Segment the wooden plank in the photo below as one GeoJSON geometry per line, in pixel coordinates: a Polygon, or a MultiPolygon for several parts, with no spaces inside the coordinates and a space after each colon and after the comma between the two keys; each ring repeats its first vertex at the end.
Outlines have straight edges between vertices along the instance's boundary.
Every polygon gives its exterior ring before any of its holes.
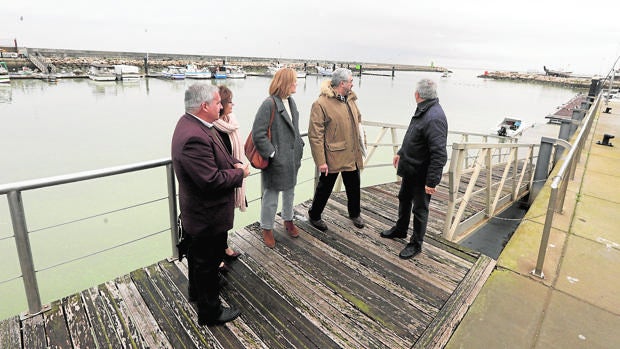
{"type": "Polygon", "coordinates": [[[149,345],[145,343],[132,317],[127,308],[126,303],[118,289],[114,281],[109,281],[99,286],[99,291],[110,310],[111,317],[116,324],[117,333],[126,348],[149,348],[149,345]]]}
{"type": "MultiPolygon", "coordinates": [[[[303,266],[304,270],[311,275],[325,287],[329,288],[338,295],[352,304],[364,315],[373,319],[392,331],[398,336],[405,339],[414,338],[423,331],[429,319],[428,315],[417,311],[409,304],[398,297],[388,292],[380,286],[360,276],[356,270],[341,262],[343,256],[334,252],[330,247],[325,245],[318,247],[309,243],[303,238],[293,240],[287,237],[279,240],[274,250],[283,255],[291,263],[303,266]]],[[[257,236],[261,236],[260,229],[257,224],[247,228],[257,236]]]]}
{"type": "Polygon", "coordinates": [[[14,316],[1,321],[0,322],[0,348],[14,349],[21,348],[21,344],[20,324],[18,316],[14,316]]]}
{"type": "Polygon", "coordinates": [[[157,323],[159,327],[167,338],[173,348],[177,349],[182,348],[194,348],[193,341],[176,318],[173,311],[163,297],[159,293],[150,281],[150,278],[146,271],[140,269],[131,273],[131,278],[157,323]]]}
{"type": "Polygon", "coordinates": [[[69,332],[66,323],[61,301],[56,301],[50,304],[50,309],[44,312],[44,325],[48,343],[46,348],[70,348],[72,344],[69,332]]]}
{"type": "MultiPolygon", "coordinates": [[[[255,348],[267,347],[261,341],[259,337],[251,330],[241,317],[232,322],[228,322],[226,326],[218,326],[208,329],[217,342],[225,348],[255,348]],[[237,339],[231,338],[231,331],[237,339]]],[[[176,260],[173,262],[160,262],[160,266],[166,274],[169,279],[175,284],[177,289],[180,293],[178,297],[183,298],[186,303],[188,300],[188,293],[187,289],[188,285],[187,271],[186,260],[183,263],[176,260]]]]}
{"type": "Polygon", "coordinates": [[[137,289],[131,280],[130,275],[126,275],[117,278],[115,283],[119,293],[125,301],[126,311],[133,320],[147,348],[165,348],[169,349],[173,348],[168,340],[159,327],[157,323],[137,289]]]}
{"type": "Polygon", "coordinates": [[[227,275],[229,282],[228,290],[223,297],[237,303],[244,311],[245,316],[251,316],[266,326],[259,327],[267,331],[261,331],[257,328],[255,332],[263,337],[271,340],[262,339],[271,348],[279,347],[284,348],[332,348],[337,346],[335,342],[302,314],[284,297],[273,289],[270,284],[261,279],[243,263],[237,263],[234,270],[227,275]]]}
{"type": "Polygon", "coordinates": [[[340,347],[361,348],[370,348],[387,347],[394,348],[403,347],[402,340],[378,323],[360,313],[356,308],[326,287],[321,287],[320,283],[310,275],[304,271],[303,266],[296,263],[292,263],[283,256],[263,246],[262,240],[253,233],[245,229],[230,235],[229,240],[246,253],[240,260],[276,290],[309,319],[322,328],[324,333],[330,336],[340,347]]]}
{"type": "Polygon", "coordinates": [[[431,348],[443,348],[447,343],[456,327],[460,322],[494,268],[496,263],[494,260],[487,256],[481,255],[478,261],[470,271],[441,311],[429,325],[427,329],[422,336],[418,339],[413,347],[422,349],[431,348]]]}
{"type": "Polygon", "coordinates": [[[119,348],[123,347],[120,339],[117,334],[114,322],[112,322],[108,314],[108,311],[100,296],[99,291],[97,287],[93,287],[81,292],[82,297],[95,340],[99,347],[106,348],[119,348]]]}
{"type": "MultiPolygon", "coordinates": [[[[448,298],[451,292],[460,280],[440,285],[429,283],[425,276],[430,275],[421,268],[412,268],[411,261],[404,261],[397,257],[398,253],[395,249],[390,251],[391,245],[397,246],[391,241],[378,241],[379,237],[366,235],[366,231],[373,230],[371,217],[365,217],[367,227],[361,230],[353,229],[348,226],[348,219],[340,216],[330,208],[329,214],[326,210],[322,216],[330,222],[329,231],[325,233],[312,228],[308,223],[301,222],[297,225],[302,227],[304,232],[314,237],[322,244],[327,244],[341,254],[340,262],[349,264],[350,268],[354,269],[363,276],[389,291],[395,295],[404,299],[423,313],[433,316],[448,298]],[[346,219],[345,226],[336,219],[346,219]]],[[[378,231],[385,230],[388,226],[382,226],[378,231]]],[[[329,205],[335,205],[332,201],[329,205]]]]}
{"type": "Polygon", "coordinates": [[[73,295],[63,298],[62,301],[63,308],[66,315],[67,324],[73,347],[78,348],[94,348],[96,346],[88,320],[88,316],[80,294],[73,294],[73,295]]]}
{"type": "MultiPolygon", "coordinates": [[[[207,327],[198,325],[196,313],[183,295],[172,281],[165,273],[161,271],[158,265],[153,265],[146,268],[146,271],[149,276],[152,283],[156,287],[164,302],[169,305],[178,322],[197,348],[209,348],[220,347],[219,343],[214,337],[207,327]]],[[[230,339],[226,342],[236,342],[240,344],[230,348],[244,348],[228,330],[230,339]]]]}
{"type": "Polygon", "coordinates": [[[45,333],[44,322],[43,314],[37,314],[26,319],[22,320],[22,330],[24,334],[23,341],[23,348],[47,348],[47,342],[45,333]]]}

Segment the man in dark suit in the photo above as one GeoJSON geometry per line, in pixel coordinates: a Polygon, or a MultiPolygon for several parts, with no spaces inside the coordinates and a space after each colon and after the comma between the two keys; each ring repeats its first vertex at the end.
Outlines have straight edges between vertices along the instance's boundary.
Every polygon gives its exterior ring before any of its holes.
{"type": "Polygon", "coordinates": [[[243,179],[249,175],[248,165],[243,165],[238,159],[234,159],[227,150],[212,123],[219,118],[219,112],[222,107],[217,85],[193,84],[185,92],[185,114],[179,119],[172,138],[172,160],[175,173],[179,183],[179,199],[183,228],[191,238],[188,251],[189,291],[190,301],[196,301],[198,308],[198,320],[200,325],[219,325],[233,320],[240,315],[240,310],[224,307],[219,300],[220,282],[218,271],[219,264],[224,257],[228,230],[232,228],[234,219],[234,188],[241,186],[243,179]]]}

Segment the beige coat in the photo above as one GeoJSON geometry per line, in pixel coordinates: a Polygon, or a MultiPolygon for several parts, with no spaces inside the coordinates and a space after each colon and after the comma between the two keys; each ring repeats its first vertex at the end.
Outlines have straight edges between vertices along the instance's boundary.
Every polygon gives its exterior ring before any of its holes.
{"type": "Polygon", "coordinates": [[[312,104],[308,133],[309,141],[315,164],[319,166],[326,163],[330,173],[363,169],[363,160],[360,145],[360,129],[361,115],[356,103],[357,97],[354,92],[350,92],[346,102],[339,100],[330,85],[331,80],[327,80],[322,83],[320,97],[312,104]]]}

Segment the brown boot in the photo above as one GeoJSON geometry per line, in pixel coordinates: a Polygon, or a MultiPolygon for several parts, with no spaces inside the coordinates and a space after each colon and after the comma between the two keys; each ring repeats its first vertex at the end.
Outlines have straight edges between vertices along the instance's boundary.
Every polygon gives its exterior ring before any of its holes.
{"type": "Polygon", "coordinates": [[[295,225],[292,220],[290,221],[284,221],[284,224],[288,233],[289,233],[289,236],[295,238],[299,236],[299,233],[295,225]]]}
{"type": "Polygon", "coordinates": [[[275,246],[275,237],[274,239],[273,231],[270,229],[263,229],[262,232],[265,245],[270,248],[274,248],[275,246]]]}

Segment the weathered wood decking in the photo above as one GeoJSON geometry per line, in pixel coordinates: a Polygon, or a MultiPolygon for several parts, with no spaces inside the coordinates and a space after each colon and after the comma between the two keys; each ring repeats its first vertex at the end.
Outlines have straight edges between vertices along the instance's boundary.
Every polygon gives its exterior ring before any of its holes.
{"type": "MultiPolygon", "coordinates": [[[[164,261],[52,303],[50,309],[27,319],[16,317],[0,322],[0,348],[13,348],[244,348],[430,348],[444,345],[495,265],[492,259],[442,239],[435,234],[442,230],[446,204],[446,187],[442,188],[432,201],[429,231],[421,255],[411,260],[402,260],[397,256],[406,241],[381,239],[379,233],[393,225],[396,217],[398,184],[394,183],[362,189],[362,210],[367,226],[362,229],[355,228],[346,215],[346,197],[344,193],[333,194],[323,215],[330,228],[327,232],[316,231],[305,219],[309,202],[296,206],[300,238],[290,239],[279,219],[275,231],[277,246],[272,250],[263,245],[259,227],[256,223],[232,234],[229,240],[234,248],[244,253],[232,266],[232,271],[225,276],[228,282],[221,295],[225,302],[240,308],[243,312],[240,318],[222,327],[198,327],[194,305],[187,302],[187,272],[185,262],[164,261]]],[[[476,204],[471,204],[471,214],[476,212],[476,204]]]]}

